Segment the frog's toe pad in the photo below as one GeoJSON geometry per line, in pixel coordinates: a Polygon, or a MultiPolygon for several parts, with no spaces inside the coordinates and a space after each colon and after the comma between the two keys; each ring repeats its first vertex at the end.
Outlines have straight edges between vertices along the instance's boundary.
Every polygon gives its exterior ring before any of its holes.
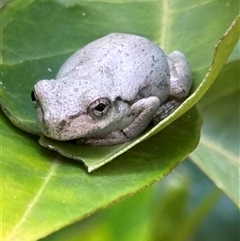
{"type": "Polygon", "coordinates": [[[171,100],[160,106],[152,120],[154,124],[155,125],[159,123],[160,121],[164,119],[178,108],[181,104],[182,103],[175,100],[171,100]]]}

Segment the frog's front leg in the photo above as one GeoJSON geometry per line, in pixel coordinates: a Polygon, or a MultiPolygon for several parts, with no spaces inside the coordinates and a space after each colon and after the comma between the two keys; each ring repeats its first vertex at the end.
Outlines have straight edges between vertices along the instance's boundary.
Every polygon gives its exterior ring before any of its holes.
{"type": "Polygon", "coordinates": [[[125,128],[121,130],[109,133],[103,136],[86,138],[81,139],[80,138],[78,142],[83,143],[86,145],[98,146],[113,145],[123,143],[125,142],[133,139],[140,135],[146,128],[152,120],[153,117],[157,109],[159,108],[160,102],[159,98],[154,96],[150,96],[152,97],[145,98],[138,101],[133,104],[129,113],[130,114],[128,115],[133,117],[133,121],[130,125],[125,128]]]}
{"type": "Polygon", "coordinates": [[[191,72],[188,66],[186,58],[182,53],[178,51],[173,51],[168,57],[168,61],[170,72],[170,94],[168,99],[167,102],[160,106],[161,107],[157,110],[156,114],[153,119],[154,124],[156,124],[165,118],[181,105],[181,104],[188,95],[189,92],[192,84],[192,77],[191,72]]]}

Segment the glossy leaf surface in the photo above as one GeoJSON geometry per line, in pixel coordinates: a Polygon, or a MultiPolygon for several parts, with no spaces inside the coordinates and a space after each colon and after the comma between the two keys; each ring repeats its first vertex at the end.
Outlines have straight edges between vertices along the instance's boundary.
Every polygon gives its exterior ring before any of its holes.
{"type": "Polygon", "coordinates": [[[140,144],[115,159],[114,161],[92,173],[88,174],[82,164],[78,162],[72,161],[53,152],[48,151],[40,146],[32,136],[26,134],[12,126],[3,115],[1,132],[3,147],[1,159],[2,161],[2,184],[3,236],[3,240],[34,240],[58,229],[63,226],[89,215],[97,210],[105,207],[114,202],[132,194],[155,182],[172,171],[172,169],[192,151],[198,143],[199,133],[195,131],[201,124],[195,109],[186,113],[187,117],[183,116],[166,128],[160,133],[154,136],[147,141],[140,144]],[[188,130],[182,129],[176,137],[174,133],[182,126],[188,126],[188,130]],[[171,145],[172,150],[168,149],[171,145]]]}
{"type": "Polygon", "coordinates": [[[41,79],[49,79],[54,78],[59,68],[66,58],[85,44],[111,32],[123,32],[143,35],[162,47],[165,51],[170,52],[176,49],[181,50],[188,58],[190,67],[193,73],[194,82],[192,90],[192,96],[171,116],[163,121],[148,133],[133,141],[123,145],[104,149],[104,155],[93,158],[88,153],[96,152],[95,148],[90,149],[69,143],[62,148],[62,143],[45,139],[41,139],[41,144],[66,156],[81,160],[87,165],[89,171],[94,170],[164,128],[193,106],[202,96],[210,86],[221,69],[237,40],[239,23],[235,23],[231,30],[222,39],[214,55],[214,47],[218,42],[237,15],[237,9],[238,5],[236,1],[230,1],[226,4],[221,1],[196,3],[189,0],[179,1],[139,1],[132,2],[126,1],[82,1],[78,0],[64,1],[27,1],[19,0],[5,4],[2,14],[2,25],[3,29],[2,42],[2,80],[1,103],[3,110],[15,125],[26,131],[40,135],[36,122],[36,114],[30,98],[30,94],[34,84],[41,79]],[[212,67],[211,64],[213,57],[215,58],[212,67]],[[211,65],[211,71],[207,72],[211,65]]]}

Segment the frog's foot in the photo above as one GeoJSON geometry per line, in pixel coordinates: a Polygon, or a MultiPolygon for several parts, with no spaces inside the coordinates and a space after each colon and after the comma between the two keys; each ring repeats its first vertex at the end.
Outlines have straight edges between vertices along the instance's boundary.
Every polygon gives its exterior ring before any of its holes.
{"type": "Polygon", "coordinates": [[[168,58],[168,62],[170,69],[170,75],[171,73],[170,80],[170,99],[173,99],[184,100],[187,96],[190,90],[192,83],[192,77],[191,72],[188,66],[186,58],[182,53],[178,51],[175,51],[170,54],[168,58]]]}
{"type": "Polygon", "coordinates": [[[155,115],[156,116],[154,116],[152,121],[154,125],[158,124],[160,121],[164,119],[178,108],[181,104],[182,103],[176,100],[171,100],[167,102],[161,106],[160,106],[155,115]]]}
{"type": "Polygon", "coordinates": [[[120,144],[126,142],[130,140],[124,133],[120,131],[115,131],[117,132],[114,132],[107,134],[103,136],[95,137],[83,138],[77,139],[77,144],[83,145],[96,146],[104,146],[120,144]]]}

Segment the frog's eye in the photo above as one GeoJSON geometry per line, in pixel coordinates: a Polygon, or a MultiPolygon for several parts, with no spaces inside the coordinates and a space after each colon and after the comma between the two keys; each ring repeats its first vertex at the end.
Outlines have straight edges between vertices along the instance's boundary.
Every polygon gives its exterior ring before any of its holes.
{"type": "Polygon", "coordinates": [[[31,94],[31,98],[34,103],[36,100],[35,91],[32,91],[31,94]]]}
{"type": "Polygon", "coordinates": [[[92,102],[88,108],[88,113],[93,117],[100,118],[104,116],[108,113],[112,106],[110,100],[107,98],[100,98],[92,102]]]}

